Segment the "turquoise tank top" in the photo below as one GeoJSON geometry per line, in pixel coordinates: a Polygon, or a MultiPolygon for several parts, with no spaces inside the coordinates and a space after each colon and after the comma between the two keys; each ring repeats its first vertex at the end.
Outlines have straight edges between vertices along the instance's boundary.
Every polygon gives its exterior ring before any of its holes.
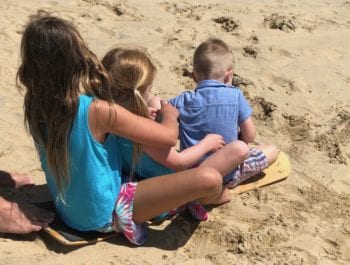
{"type": "MultiPolygon", "coordinates": [[[[144,179],[153,177],[158,176],[170,174],[175,172],[174,170],[170,169],[155,161],[143,152],[138,162],[135,166],[135,172],[139,178],[144,179]]],[[[130,170],[132,166],[132,152],[133,148],[132,147],[133,143],[129,140],[120,136],[118,144],[120,153],[122,158],[123,172],[125,176],[130,176],[130,170]]]]}
{"type": "Polygon", "coordinates": [[[82,231],[89,231],[98,229],[104,227],[112,222],[112,215],[117,197],[120,191],[121,179],[121,158],[118,147],[118,137],[111,135],[108,136],[103,144],[97,142],[91,133],[88,124],[88,109],[94,98],[82,94],[79,98],[79,105],[69,137],[69,158],[70,182],[63,195],[64,202],[59,198],[56,184],[54,179],[48,168],[45,150],[39,147],[39,152],[43,170],[44,170],[49,189],[56,206],[57,211],[62,220],[68,225],[73,228],[82,231]]]}

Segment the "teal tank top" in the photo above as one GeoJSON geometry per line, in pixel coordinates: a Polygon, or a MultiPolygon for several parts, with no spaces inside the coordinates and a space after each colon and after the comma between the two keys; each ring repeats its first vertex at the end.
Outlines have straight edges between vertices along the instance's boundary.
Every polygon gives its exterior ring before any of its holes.
{"type": "MultiPolygon", "coordinates": [[[[170,174],[175,172],[174,170],[170,169],[155,161],[151,157],[144,153],[143,152],[135,166],[134,171],[138,176],[139,178],[143,179],[170,174]]],[[[118,148],[120,152],[122,158],[123,172],[125,176],[129,176],[132,165],[132,159],[133,143],[129,140],[123,137],[119,137],[118,148]]]]}
{"type": "Polygon", "coordinates": [[[56,206],[57,211],[62,220],[68,225],[73,228],[82,231],[89,231],[98,229],[104,227],[112,222],[112,215],[117,197],[119,193],[121,184],[121,158],[118,147],[118,137],[113,135],[109,135],[103,144],[97,142],[91,133],[88,123],[88,109],[94,98],[82,94],[79,98],[79,105],[69,137],[68,150],[69,148],[69,158],[70,182],[63,195],[63,202],[59,197],[57,187],[54,179],[48,168],[45,150],[39,147],[39,151],[42,167],[45,173],[49,189],[56,206]]]}

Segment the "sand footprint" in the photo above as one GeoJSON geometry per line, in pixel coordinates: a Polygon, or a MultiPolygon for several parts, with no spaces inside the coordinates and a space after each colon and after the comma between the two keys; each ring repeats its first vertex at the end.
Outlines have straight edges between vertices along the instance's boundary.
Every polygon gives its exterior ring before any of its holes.
{"type": "Polygon", "coordinates": [[[260,51],[260,50],[257,46],[258,42],[259,44],[259,39],[257,35],[253,34],[248,38],[248,40],[251,44],[244,47],[243,48],[243,55],[247,57],[251,57],[256,58],[258,55],[260,51]]]}
{"type": "Polygon", "coordinates": [[[246,88],[246,87],[251,85],[254,86],[254,83],[250,80],[247,78],[243,77],[238,74],[234,73],[232,84],[234,86],[242,88],[246,88]]]}
{"type": "Polygon", "coordinates": [[[230,17],[222,16],[223,17],[214,18],[213,21],[218,24],[220,24],[222,29],[223,29],[227,32],[232,32],[236,31],[239,27],[240,26],[240,22],[239,21],[234,19],[230,17]]]}
{"type": "Polygon", "coordinates": [[[269,79],[270,79],[272,84],[269,87],[270,90],[275,91],[279,91],[282,89],[288,96],[292,95],[296,92],[300,92],[300,88],[297,86],[295,81],[291,80],[289,80],[284,77],[277,76],[272,74],[273,75],[264,75],[269,79]]]}
{"type": "Polygon", "coordinates": [[[350,234],[347,234],[348,238],[340,247],[341,258],[346,261],[350,262],[350,234]]]}
{"type": "Polygon", "coordinates": [[[198,21],[201,19],[201,16],[196,13],[195,7],[194,7],[190,4],[185,2],[175,3],[163,2],[159,4],[164,10],[173,15],[179,18],[186,18],[198,21]]]}
{"type": "Polygon", "coordinates": [[[256,97],[250,100],[253,109],[254,117],[255,119],[265,121],[274,119],[273,118],[273,112],[277,109],[277,105],[274,104],[274,103],[266,101],[265,98],[260,97],[256,97]]]}
{"type": "MultiPolygon", "coordinates": [[[[137,10],[137,9],[127,5],[120,1],[120,3],[109,4],[109,3],[99,1],[95,0],[82,0],[93,6],[97,6],[98,5],[106,7],[107,9],[111,11],[117,16],[124,16],[129,17],[135,19],[140,19],[143,17],[137,10]]],[[[88,13],[87,15],[86,13],[85,16],[89,17],[88,13]]],[[[100,21],[98,17],[96,21],[100,21]]]]}
{"type": "Polygon", "coordinates": [[[174,46],[179,43],[180,48],[182,48],[186,50],[194,50],[196,46],[193,46],[193,39],[194,41],[197,35],[197,30],[193,28],[189,28],[180,26],[175,28],[173,28],[171,33],[167,33],[164,37],[164,46],[174,46]]]}
{"type": "Polygon", "coordinates": [[[190,64],[185,62],[182,62],[170,67],[170,71],[175,73],[177,77],[184,89],[191,89],[194,87],[194,83],[192,77],[191,71],[189,70],[190,68],[190,64]]]}
{"type": "Polygon", "coordinates": [[[280,15],[276,13],[275,13],[265,18],[264,21],[264,25],[270,28],[271,29],[277,29],[286,32],[295,31],[296,29],[296,25],[295,18],[294,16],[289,18],[285,16],[280,15]]]}
{"type": "Polygon", "coordinates": [[[350,261],[350,240],[349,233],[345,233],[339,229],[327,229],[321,232],[322,243],[321,245],[327,257],[333,259],[337,259],[341,258],[345,260],[350,261]]]}
{"type": "Polygon", "coordinates": [[[254,46],[250,45],[251,46],[247,46],[243,47],[243,55],[247,57],[257,58],[259,52],[259,48],[258,48],[254,46]]]}
{"type": "Polygon", "coordinates": [[[14,147],[7,142],[2,139],[0,145],[0,158],[2,158],[10,156],[13,151],[14,151],[14,147]]]}
{"type": "Polygon", "coordinates": [[[287,123],[287,125],[283,127],[285,128],[287,133],[293,142],[294,141],[309,141],[311,140],[311,136],[310,132],[311,128],[311,122],[308,120],[307,115],[300,116],[296,115],[290,115],[286,113],[283,113],[282,116],[285,120],[287,123]]]}
{"type": "Polygon", "coordinates": [[[314,141],[316,148],[320,151],[326,152],[330,163],[336,163],[348,165],[348,160],[350,153],[348,153],[350,141],[350,113],[342,107],[337,107],[337,106],[330,109],[329,112],[336,113],[336,115],[331,122],[330,128],[324,132],[318,132],[316,136],[314,141]]]}
{"type": "Polygon", "coordinates": [[[210,228],[212,229],[215,228],[215,233],[211,233],[211,238],[210,239],[214,244],[222,247],[223,246],[230,252],[236,254],[241,254],[245,252],[247,242],[245,237],[247,236],[237,227],[232,227],[230,224],[229,226],[222,223],[221,224],[217,223],[216,225],[212,224],[210,228]]]}

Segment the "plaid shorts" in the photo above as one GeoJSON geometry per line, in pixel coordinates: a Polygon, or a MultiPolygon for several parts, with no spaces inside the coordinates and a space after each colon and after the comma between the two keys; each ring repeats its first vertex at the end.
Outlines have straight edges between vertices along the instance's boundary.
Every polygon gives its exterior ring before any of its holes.
{"type": "Polygon", "coordinates": [[[260,150],[252,146],[249,151],[249,155],[247,159],[233,171],[224,177],[224,181],[223,182],[225,186],[229,188],[233,188],[252,177],[260,172],[264,169],[268,167],[268,163],[266,155],[260,150]]]}

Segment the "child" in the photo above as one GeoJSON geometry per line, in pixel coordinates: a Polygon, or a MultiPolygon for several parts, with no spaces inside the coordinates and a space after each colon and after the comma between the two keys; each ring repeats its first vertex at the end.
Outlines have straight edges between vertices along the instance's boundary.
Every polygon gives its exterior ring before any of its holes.
{"type": "MultiPolygon", "coordinates": [[[[195,91],[187,91],[174,98],[170,99],[169,103],[176,107],[180,113],[179,117],[180,129],[180,148],[181,150],[195,145],[203,136],[209,133],[216,133],[222,135],[226,143],[240,139],[248,144],[254,142],[256,131],[251,116],[252,110],[246,100],[241,91],[236,87],[231,86],[233,75],[233,63],[234,59],[232,50],[225,42],[219,39],[212,38],[199,45],[195,51],[193,61],[193,78],[197,85],[195,91]]],[[[278,153],[277,149],[271,145],[260,145],[250,148],[249,156],[240,167],[224,177],[224,184],[231,189],[261,171],[276,160],[278,153]]],[[[159,108],[159,99],[151,98],[151,105],[155,108],[159,108]]]]}
{"type": "MultiPolygon", "coordinates": [[[[178,153],[174,147],[159,148],[148,145],[142,145],[143,151],[150,156],[143,155],[138,162],[138,158],[141,152],[140,146],[134,146],[134,151],[137,150],[137,153],[133,155],[133,165],[131,165],[131,143],[122,139],[120,148],[123,154],[123,165],[128,165],[128,170],[135,169],[136,173],[146,178],[169,173],[169,169],[165,168],[164,166],[174,170],[183,170],[201,162],[200,158],[207,154],[210,158],[205,164],[213,167],[222,174],[226,174],[243,162],[247,155],[248,151],[248,146],[239,140],[223,147],[224,142],[221,136],[212,134],[204,135],[196,144],[178,153]],[[221,149],[213,154],[212,152],[221,149]],[[154,161],[148,157],[154,158],[154,161]]],[[[147,56],[142,52],[137,50],[123,49],[113,49],[104,56],[102,63],[111,76],[113,99],[119,104],[138,115],[150,118],[153,113],[148,111],[147,102],[149,98],[156,71],[155,67],[147,56]]],[[[222,203],[227,202],[230,198],[227,192],[217,203],[222,203]]]]}
{"type": "MultiPolygon", "coordinates": [[[[153,113],[147,107],[147,102],[150,97],[151,90],[156,71],[155,67],[147,56],[142,52],[137,50],[121,49],[113,49],[105,55],[102,61],[103,64],[111,76],[113,98],[115,102],[123,106],[135,114],[146,117],[151,118],[153,113]]],[[[127,174],[135,172],[142,178],[147,178],[164,174],[168,174],[191,167],[200,160],[201,157],[208,153],[221,149],[224,143],[221,136],[217,135],[209,134],[195,145],[179,153],[175,148],[159,148],[147,145],[140,146],[139,144],[133,144],[128,140],[121,138],[119,148],[122,154],[123,162],[123,167],[127,174]],[[142,150],[149,155],[140,155],[142,150]]],[[[207,166],[211,166],[218,170],[221,174],[226,174],[241,163],[246,158],[248,151],[248,147],[243,142],[237,141],[226,146],[219,152],[214,154],[208,162],[207,166]]],[[[206,212],[197,204],[192,202],[187,206],[196,219],[201,220],[207,220],[206,212]]],[[[230,200],[229,194],[225,191],[219,199],[213,203],[221,204],[230,200]]]]}
{"type": "MultiPolygon", "coordinates": [[[[152,118],[153,112],[147,106],[156,72],[156,68],[146,54],[138,50],[126,49],[113,49],[104,56],[102,63],[111,76],[113,100],[135,114],[145,117],[152,118]]],[[[183,170],[191,167],[198,162],[200,158],[208,153],[214,152],[220,149],[225,145],[222,136],[215,134],[209,134],[204,136],[197,144],[190,147],[179,152],[173,147],[160,148],[147,145],[142,145],[142,150],[155,160],[161,164],[154,163],[146,156],[141,156],[141,160],[136,163],[141,153],[141,146],[138,144],[134,144],[134,151],[132,156],[130,151],[131,142],[125,139],[120,139],[121,147],[124,151],[124,164],[129,165],[129,169],[135,166],[137,174],[145,178],[160,174],[171,173],[170,169],[177,171],[183,170]],[[160,164],[168,167],[169,169],[163,167],[160,164]],[[133,166],[130,164],[133,159],[133,166]]],[[[234,156],[240,152],[239,148],[245,144],[236,143],[231,146],[232,158],[231,165],[234,167],[243,162],[244,157],[234,156]]],[[[243,149],[240,153],[245,153],[243,149]]]]}
{"type": "Polygon", "coordinates": [[[24,31],[21,44],[21,63],[16,77],[25,91],[24,103],[25,121],[36,145],[51,194],[55,202],[57,211],[65,223],[75,229],[82,231],[91,231],[96,230],[104,232],[113,230],[124,233],[130,242],[141,245],[145,239],[144,222],[167,210],[172,209],[194,200],[204,204],[213,203],[222,193],[222,177],[214,168],[204,167],[192,169],[170,175],[151,178],[138,182],[121,182],[121,159],[116,135],[124,137],[138,143],[161,147],[168,147],[176,144],[178,135],[177,110],[169,104],[161,104],[163,119],[161,124],[131,113],[119,105],[112,103],[109,78],[104,68],[94,54],[90,51],[77,30],[70,22],[47,14],[39,14],[31,19],[24,31]]]}

